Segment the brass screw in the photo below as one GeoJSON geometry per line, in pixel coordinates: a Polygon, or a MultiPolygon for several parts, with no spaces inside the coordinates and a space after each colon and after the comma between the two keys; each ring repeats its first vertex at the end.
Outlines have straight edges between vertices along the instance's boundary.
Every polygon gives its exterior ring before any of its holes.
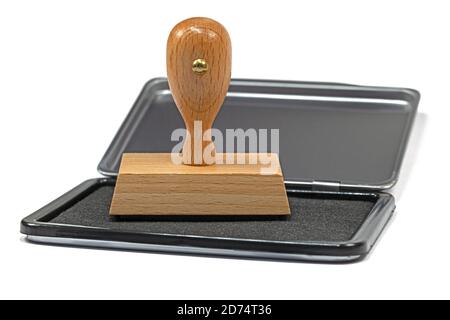
{"type": "Polygon", "coordinates": [[[192,71],[197,74],[203,74],[208,71],[208,66],[207,62],[203,59],[200,58],[193,61],[192,66],[192,71]]]}

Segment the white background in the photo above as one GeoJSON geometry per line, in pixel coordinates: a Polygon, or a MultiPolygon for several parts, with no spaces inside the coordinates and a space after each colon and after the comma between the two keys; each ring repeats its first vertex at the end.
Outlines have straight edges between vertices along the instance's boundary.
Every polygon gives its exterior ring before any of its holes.
{"type": "Polygon", "coordinates": [[[1,145],[0,168],[1,208],[0,231],[0,297],[5,298],[445,298],[450,298],[450,212],[448,183],[450,116],[450,5],[448,1],[221,1],[28,1],[0,1],[0,133],[1,145]],[[18,227],[21,219],[88,178],[97,177],[96,166],[144,83],[151,78],[165,75],[165,40],[173,25],[189,16],[210,16],[227,26],[233,42],[233,77],[328,81],[373,85],[411,87],[422,93],[419,112],[398,185],[393,191],[398,202],[396,217],[368,260],[354,265],[323,265],[239,260],[79,249],[33,245],[23,241],[18,227]]]}

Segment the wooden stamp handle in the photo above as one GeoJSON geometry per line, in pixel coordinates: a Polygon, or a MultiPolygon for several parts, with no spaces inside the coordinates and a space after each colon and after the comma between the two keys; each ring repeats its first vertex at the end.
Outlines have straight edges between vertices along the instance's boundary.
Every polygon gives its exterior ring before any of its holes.
{"type": "Polygon", "coordinates": [[[183,163],[194,165],[213,164],[204,160],[204,154],[215,155],[214,145],[211,141],[210,130],[217,114],[222,105],[228,89],[231,75],[231,42],[227,31],[219,22],[206,18],[191,18],[181,22],[174,27],[169,36],[167,44],[167,72],[169,84],[173,97],[186,125],[187,134],[183,149],[183,163]]]}

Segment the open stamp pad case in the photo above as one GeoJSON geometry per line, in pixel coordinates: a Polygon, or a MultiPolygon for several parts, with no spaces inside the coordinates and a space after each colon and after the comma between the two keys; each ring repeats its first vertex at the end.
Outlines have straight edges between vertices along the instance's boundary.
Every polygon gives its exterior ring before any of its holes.
{"type": "Polygon", "coordinates": [[[215,121],[214,127],[223,131],[227,128],[279,129],[280,141],[279,155],[284,174],[291,215],[287,217],[223,217],[149,217],[113,218],[108,215],[121,157],[124,152],[170,152],[177,141],[170,140],[173,129],[183,128],[183,121],[173,101],[166,78],[156,78],[146,84],[98,166],[98,170],[104,177],[87,180],[51,203],[22,220],[21,231],[32,242],[73,246],[176,253],[339,263],[362,260],[371,250],[395,209],[394,197],[383,191],[392,187],[397,179],[419,101],[419,93],[411,89],[357,86],[348,84],[249,80],[232,80],[226,100],[215,121]]]}

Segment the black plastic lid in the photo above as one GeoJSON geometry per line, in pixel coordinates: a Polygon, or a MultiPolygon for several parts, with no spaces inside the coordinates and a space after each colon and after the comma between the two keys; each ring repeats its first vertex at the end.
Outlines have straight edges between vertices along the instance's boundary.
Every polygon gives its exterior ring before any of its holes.
{"type": "MultiPolygon", "coordinates": [[[[397,180],[420,97],[417,91],[410,89],[358,86],[346,84],[256,80],[232,80],[226,100],[213,126],[223,131],[227,128],[280,129],[280,158],[286,183],[314,189],[333,190],[381,190],[391,188],[397,180]]],[[[156,78],[147,83],[105,154],[98,167],[99,172],[108,176],[114,176],[118,173],[122,152],[170,152],[176,143],[170,140],[172,130],[185,127],[170,94],[166,78],[156,78]]]]}

